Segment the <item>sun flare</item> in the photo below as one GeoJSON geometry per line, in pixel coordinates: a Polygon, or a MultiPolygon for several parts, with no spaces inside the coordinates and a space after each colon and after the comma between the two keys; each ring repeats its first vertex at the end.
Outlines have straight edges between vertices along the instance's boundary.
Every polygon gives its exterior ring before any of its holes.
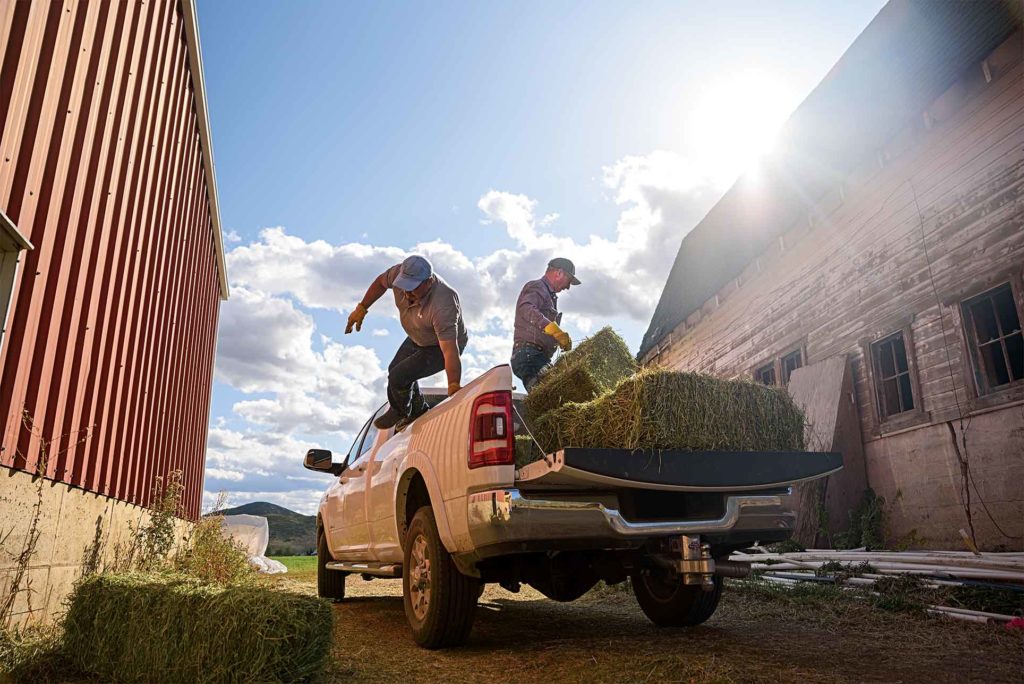
{"type": "Polygon", "coordinates": [[[710,177],[724,185],[732,182],[737,176],[753,168],[762,157],[772,151],[781,127],[798,103],[791,89],[777,77],[759,72],[742,72],[717,81],[698,93],[687,127],[687,137],[690,148],[710,177]]]}

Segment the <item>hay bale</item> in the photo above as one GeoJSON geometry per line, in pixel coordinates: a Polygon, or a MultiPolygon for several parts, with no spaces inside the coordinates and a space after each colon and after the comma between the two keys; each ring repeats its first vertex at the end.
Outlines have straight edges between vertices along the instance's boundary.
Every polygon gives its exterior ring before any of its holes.
{"type": "Polygon", "coordinates": [[[538,446],[534,444],[533,439],[527,435],[515,435],[515,449],[514,456],[516,468],[520,468],[531,463],[542,459],[544,455],[538,446]]]}
{"type": "Polygon", "coordinates": [[[803,450],[803,414],[784,390],[768,387],[748,381],[727,381],[700,374],[647,369],[622,382],[614,391],[588,402],[567,404],[543,414],[535,422],[534,435],[548,453],[569,446],[598,448],[763,451],[803,450]]]}
{"type": "Polygon", "coordinates": [[[66,617],[63,650],[79,669],[108,681],[137,682],[268,682],[307,681],[321,676],[331,641],[331,611],[328,603],[316,598],[254,585],[222,587],[184,578],[147,575],[99,575],[84,580],[74,591],[66,617]]]}
{"type": "Polygon", "coordinates": [[[535,420],[549,411],[569,402],[586,402],[614,388],[617,384],[637,370],[637,365],[624,340],[609,327],[605,327],[592,336],[584,340],[573,350],[560,356],[554,365],[543,375],[524,400],[525,409],[530,420],[535,420]]]}

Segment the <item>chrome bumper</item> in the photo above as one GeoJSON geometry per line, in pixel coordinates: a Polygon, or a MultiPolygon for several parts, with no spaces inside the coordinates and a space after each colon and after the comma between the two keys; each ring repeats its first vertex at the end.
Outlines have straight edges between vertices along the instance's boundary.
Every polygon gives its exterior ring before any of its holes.
{"type": "Polygon", "coordinates": [[[477,557],[488,557],[487,547],[500,545],[507,551],[507,544],[550,541],[578,541],[639,542],[645,539],[661,536],[792,530],[796,521],[796,514],[790,502],[791,493],[766,495],[735,495],[726,497],[724,513],[721,517],[706,519],[689,519],[649,522],[628,521],[618,510],[597,502],[554,500],[524,497],[517,489],[501,489],[471,494],[468,500],[469,531],[477,557]]]}

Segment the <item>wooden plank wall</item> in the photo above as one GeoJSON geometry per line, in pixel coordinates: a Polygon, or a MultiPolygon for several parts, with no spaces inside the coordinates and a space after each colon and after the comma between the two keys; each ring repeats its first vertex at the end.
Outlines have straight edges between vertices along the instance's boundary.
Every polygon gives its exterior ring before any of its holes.
{"type": "Polygon", "coordinates": [[[971,517],[980,540],[988,547],[1024,548],[1024,489],[1007,484],[1024,481],[1024,387],[1017,386],[996,396],[979,397],[973,383],[960,321],[959,301],[1001,283],[1012,281],[1021,311],[1024,301],[1020,286],[1024,247],[1024,49],[1020,30],[986,59],[989,82],[982,64],[973,65],[964,76],[880,151],[865,150],[865,162],[763,255],[673,333],[670,344],[644,361],[731,377],[749,376],[756,367],[799,345],[806,351],[805,363],[845,354],[852,362],[871,486],[893,503],[890,518],[894,537],[914,534],[932,543],[959,544],[958,530],[969,525],[963,504],[961,470],[952,442],[967,429],[967,455],[973,479],[971,517]],[[906,326],[911,330],[910,352],[920,382],[915,395],[925,412],[898,430],[879,420],[867,366],[869,343],[906,326]],[[983,499],[995,523],[977,502],[983,499]]]}
{"type": "Polygon", "coordinates": [[[196,517],[201,506],[206,434],[220,293],[215,243],[183,14],[179,0],[108,2],[66,0],[51,2],[0,2],[0,206],[36,247],[24,259],[0,356],[0,416],[3,420],[0,464],[29,471],[136,504],[148,505],[153,479],[178,469],[184,473],[186,513],[196,517]]]}

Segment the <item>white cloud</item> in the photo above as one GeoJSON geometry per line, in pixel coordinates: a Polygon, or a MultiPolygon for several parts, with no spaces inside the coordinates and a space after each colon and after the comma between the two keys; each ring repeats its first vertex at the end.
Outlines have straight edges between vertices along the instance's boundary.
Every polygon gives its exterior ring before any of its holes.
{"type": "Polygon", "coordinates": [[[241,242],[242,239],[240,234],[235,230],[231,230],[223,236],[225,240],[228,244],[241,242]]]}
{"type": "Polygon", "coordinates": [[[375,337],[384,337],[389,336],[390,332],[386,329],[379,328],[377,329],[373,329],[372,334],[375,337]]]}

